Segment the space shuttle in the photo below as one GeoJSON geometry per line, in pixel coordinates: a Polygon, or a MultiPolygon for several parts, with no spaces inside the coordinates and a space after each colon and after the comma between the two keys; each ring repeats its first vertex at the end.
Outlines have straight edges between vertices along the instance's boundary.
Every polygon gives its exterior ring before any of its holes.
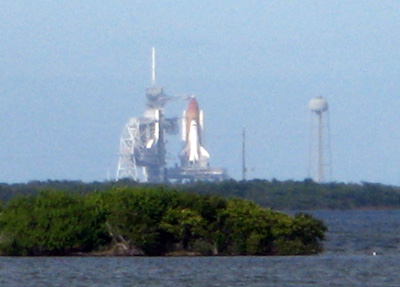
{"type": "Polygon", "coordinates": [[[182,139],[184,142],[184,147],[180,153],[181,160],[184,167],[207,167],[210,156],[206,149],[203,146],[203,141],[202,143],[204,127],[203,120],[203,114],[201,110],[199,110],[198,104],[195,98],[191,97],[188,104],[187,109],[183,112],[182,127],[182,139]]]}

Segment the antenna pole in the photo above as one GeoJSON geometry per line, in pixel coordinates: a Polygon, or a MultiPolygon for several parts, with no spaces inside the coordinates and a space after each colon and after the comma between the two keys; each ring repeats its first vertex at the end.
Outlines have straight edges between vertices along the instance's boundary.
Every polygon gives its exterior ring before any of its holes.
{"type": "Polygon", "coordinates": [[[155,47],[152,47],[152,76],[151,81],[152,79],[152,85],[155,86],[156,82],[156,62],[155,64],[156,58],[155,51],[155,47]]]}

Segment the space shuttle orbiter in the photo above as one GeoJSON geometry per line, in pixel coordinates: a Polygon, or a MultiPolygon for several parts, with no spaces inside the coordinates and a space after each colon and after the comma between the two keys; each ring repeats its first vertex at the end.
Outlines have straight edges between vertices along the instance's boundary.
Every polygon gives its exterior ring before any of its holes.
{"type": "Polygon", "coordinates": [[[202,143],[204,126],[203,123],[203,114],[201,110],[199,110],[198,104],[195,98],[193,96],[189,101],[187,108],[184,112],[182,122],[182,140],[184,141],[185,145],[180,154],[181,160],[183,166],[194,167],[207,167],[210,156],[206,149],[203,146],[203,141],[202,143]]]}

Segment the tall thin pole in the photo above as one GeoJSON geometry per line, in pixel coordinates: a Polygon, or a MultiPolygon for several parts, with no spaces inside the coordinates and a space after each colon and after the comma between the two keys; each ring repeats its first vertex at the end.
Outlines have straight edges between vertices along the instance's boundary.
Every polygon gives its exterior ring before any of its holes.
{"type": "Polygon", "coordinates": [[[242,136],[242,180],[245,181],[246,179],[246,173],[247,169],[246,166],[245,149],[245,129],[243,129],[242,136]]]}
{"type": "Polygon", "coordinates": [[[313,162],[314,158],[313,139],[313,113],[312,111],[310,112],[309,123],[310,127],[309,132],[309,144],[308,163],[308,167],[307,174],[308,178],[312,178],[313,176],[313,162]]]}
{"type": "Polygon", "coordinates": [[[320,184],[323,180],[323,137],[323,133],[322,112],[319,112],[318,115],[318,171],[317,180],[320,184]]]}

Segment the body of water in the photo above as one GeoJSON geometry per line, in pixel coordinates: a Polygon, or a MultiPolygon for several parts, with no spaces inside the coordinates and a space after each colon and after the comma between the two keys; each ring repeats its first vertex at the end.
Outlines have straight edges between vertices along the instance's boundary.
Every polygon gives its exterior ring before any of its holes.
{"type": "Polygon", "coordinates": [[[111,258],[77,257],[0,258],[0,286],[26,287],[57,286],[131,286],[135,287],[150,286],[250,286],[329,286],[396,287],[400,286],[400,255],[400,211],[317,211],[312,213],[326,223],[329,228],[325,245],[325,253],[315,256],[259,257],[147,257],[115,257],[111,258]]]}

